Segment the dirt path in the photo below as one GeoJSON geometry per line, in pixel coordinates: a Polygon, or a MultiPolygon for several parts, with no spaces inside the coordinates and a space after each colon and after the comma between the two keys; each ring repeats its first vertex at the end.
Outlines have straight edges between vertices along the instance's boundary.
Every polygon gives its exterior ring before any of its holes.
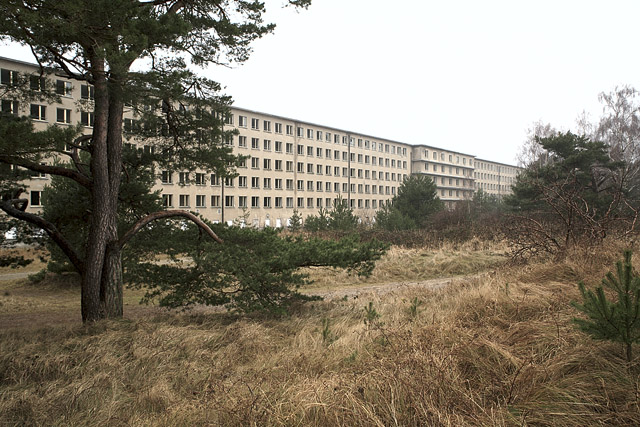
{"type": "Polygon", "coordinates": [[[0,281],[14,280],[27,278],[30,274],[35,274],[32,272],[19,272],[15,273],[0,273],[0,281]]]}
{"type": "MultiPolygon", "coordinates": [[[[317,295],[329,300],[348,298],[355,298],[361,295],[374,294],[378,296],[394,292],[400,292],[413,288],[420,288],[432,290],[442,289],[448,285],[454,280],[463,280],[471,276],[459,276],[455,277],[440,278],[414,282],[398,282],[361,286],[353,286],[334,289],[326,289],[308,290],[303,292],[309,295],[317,295]]],[[[36,328],[54,325],[61,326],[73,326],[81,323],[78,307],[55,309],[32,309],[25,312],[3,313],[0,305],[0,325],[3,330],[19,330],[25,328],[36,328]]],[[[134,319],[168,312],[167,310],[159,307],[125,304],[124,311],[124,319],[134,319]]],[[[31,273],[0,273],[0,281],[26,278],[31,273]]],[[[224,311],[223,307],[196,306],[192,312],[203,313],[211,313],[224,311]]]]}

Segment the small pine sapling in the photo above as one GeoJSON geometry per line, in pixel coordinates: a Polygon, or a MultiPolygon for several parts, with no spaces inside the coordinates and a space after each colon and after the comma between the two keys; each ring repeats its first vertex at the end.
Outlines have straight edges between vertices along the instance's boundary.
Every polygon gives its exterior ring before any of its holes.
{"type": "Polygon", "coordinates": [[[581,330],[596,339],[620,342],[625,346],[626,358],[627,362],[632,362],[632,344],[640,339],[640,278],[633,270],[631,262],[632,252],[626,249],[624,259],[616,263],[616,275],[609,271],[602,281],[602,286],[596,287],[595,291],[587,289],[582,281],[578,284],[583,300],[582,304],[572,302],[573,306],[586,315],[588,319],[581,319],[575,318],[574,321],[581,330]],[[608,299],[605,288],[614,296],[615,300],[608,299]]]}

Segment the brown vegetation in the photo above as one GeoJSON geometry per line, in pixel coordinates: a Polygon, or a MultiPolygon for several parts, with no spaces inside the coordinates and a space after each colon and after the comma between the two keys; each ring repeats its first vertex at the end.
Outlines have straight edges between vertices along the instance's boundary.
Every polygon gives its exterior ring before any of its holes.
{"type": "MultiPolygon", "coordinates": [[[[373,294],[303,305],[289,318],[234,317],[227,314],[165,314],[133,320],[105,321],[89,326],[43,328],[0,332],[0,410],[7,424],[50,425],[382,425],[640,425],[638,401],[638,365],[626,366],[618,345],[593,341],[572,327],[571,318],[578,314],[568,303],[578,297],[577,280],[594,285],[620,254],[620,245],[612,245],[598,254],[575,253],[565,261],[504,268],[467,278],[460,278],[441,290],[408,289],[383,295],[373,294]],[[369,301],[374,312],[364,323],[369,301]]],[[[417,257],[404,255],[410,265],[417,257]]]]}

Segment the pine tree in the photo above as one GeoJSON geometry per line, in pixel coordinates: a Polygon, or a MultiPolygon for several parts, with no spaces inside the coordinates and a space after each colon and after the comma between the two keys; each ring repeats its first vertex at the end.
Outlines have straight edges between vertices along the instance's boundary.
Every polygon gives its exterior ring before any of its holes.
{"type": "MultiPolygon", "coordinates": [[[[202,67],[214,64],[227,64],[245,61],[251,52],[251,42],[273,31],[274,25],[263,22],[264,4],[258,1],[178,0],[141,1],[137,0],[72,0],[38,1],[7,0],[0,2],[0,33],[6,38],[30,47],[45,74],[52,71],[68,79],[92,85],[94,90],[94,125],[91,137],[78,136],[78,129],[69,128],[66,134],[51,127],[43,132],[34,132],[29,120],[16,121],[7,119],[0,127],[0,163],[73,180],[89,192],[90,215],[84,254],[79,254],[64,234],[41,216],[26,212],[27,200],[20,196],[25,191],[15,179],[10,187],[0,176],[1,208],[8,215],[43,229],[65,254],[81,276],[81,304],[83,322],[122,316],[122,249],[135,233],[153,221],[175,215],[197,222],[214,238],[213,231],[187,211],[152,212],[123,234],[117,229],[123,171],[123,130],[133,133],[130,142],[154,146],[158,162],[177,161],[183,170],[206,169],[224,177],[229,164],[238,164],[222,142],[226,136],[221,130],[230,99],[220,95],[218,83],[200,77],[190,70],[187,62],[202,67]],[[142,126],[124,126],[123,114],[126,104],[139,115],[142,126]],[[73,166],[43,165],[39,160],[60,157],[72,161],[73,166]],[[144,72],[132,71],[137,60],[147,60],[149,65],[144,72]],[[89,156],[88,165],[78,161],[81,153],[89,156]],[[17,137],[10,127],[24,133],[23,137],[17,137]]],[[[25,76],[24,85],[16,85],[15,96],[28,96],[30,76],[25,76]]],[[[311,0],[289,0],[288,5],[307,7],[311,0]]]]}
{"type": "Polygon", "coordinates": [[[640,340],[640,278],[633,270],[631,262],[632,253],[629,249],[623,253],[624,260],[616,262],[616,275],[609,271],[602,281],[602,286],[596,287],[595,291],[587,289],[583,282],[578,284],[583,300],[583,304],[573,303],[574,306],[588,317],[587,319],[573,319],[580,329],[595,339],[621,342],[625,347],[626,362],[632,362],[632,344],[640,340]],[[608,298],[607,293],[615,295],[613,300],[608,298]]]}

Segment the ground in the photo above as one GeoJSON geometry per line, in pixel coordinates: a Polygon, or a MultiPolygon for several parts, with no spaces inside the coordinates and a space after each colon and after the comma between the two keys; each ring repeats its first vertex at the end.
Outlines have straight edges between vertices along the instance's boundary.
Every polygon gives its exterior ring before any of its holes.
{"type": "Polygon", "coordinates": [[[576,329],[571,320],[579,314],[569,303],[580,296],[576,284],[581,280],[594,287],[620,256],[624,242],[615,242],[594,252],[575,251],[562,260],[543,260],[524,265],[505,265],[505,250],[491,243],[413,250],[394,248],[381,260],[370,279],[354,279],[332,270],[314,269],[309,273],[318,280],[307,291],[326,295],[328,300],[300,305],[288,316],[277,318],[260,315],[241,316],[220,312],[136,312],[137,304],[138,294],[128,289],[126,319],[83,326],[79,322],[79,296],[75,287],[60,282],[35,285],[23,278],[0,281],[2,325],[0,332],[0,412],[6,425],[130,425],[141,426],[212,425],[236,426],[255,425],[334,425],[535,426],[640,425],[640,370],[638,359],[627,365],[620,344],[595,341],[576,329]],[[12,329],[3,328],[8,318],[18,319],[12,329]]]}

